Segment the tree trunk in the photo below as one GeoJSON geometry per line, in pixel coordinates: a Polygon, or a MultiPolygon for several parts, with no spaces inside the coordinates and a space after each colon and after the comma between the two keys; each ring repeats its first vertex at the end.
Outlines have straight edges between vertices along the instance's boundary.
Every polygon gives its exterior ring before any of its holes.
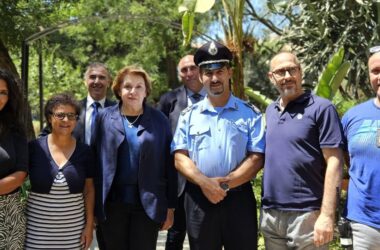
{"type": "Polygon", "coordinates": [[[0,37],[0,67],[1,67],[10,71],[19,79],[20,78],[16,68],[12,60],[9,55],[8,51],[0,37]]]}
{"type": "Polygon", "coordinates": [[[243,72],[244,66],[243,59],[241,58],[242,54],[240,53],[235,53],[234,60],[234,64],[235,66],[233,72],[233,87],[232,85],[234,95],[241,99],[245,100],[246,98],[244,91],[244,70],[243,72]]]}
{"type": "MultiPolygon", "coordinates": [[[[0,37],[0,67],[1,67],[8,70],[14,74],[19,84],[20,90],[21,92],[23,85],[23,83],[17,71],[17,69],[10,56],[6,47],[0,37]]],[[[28,140],[34,139],[35,135],[33,126],[32,122],[31,111],[29,104],[27,100],[27,97],[25,97],[23,92],[22,91],[22,95],[24,99],[24,103],[23,110],[19,112],[21,112],[24,114],[23,119],[23,123],[24,125],[25,123],[28,140]]]]}

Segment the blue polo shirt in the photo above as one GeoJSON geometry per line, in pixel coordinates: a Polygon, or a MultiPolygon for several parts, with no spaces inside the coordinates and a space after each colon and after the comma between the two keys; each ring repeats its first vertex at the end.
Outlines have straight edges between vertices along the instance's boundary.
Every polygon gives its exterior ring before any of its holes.
{"type": "Polygon", "coordinates": [[[225,176],[237,167],[246,156],[247,152],[254,152],[263,153],[265,146],[264,136],[265,136],[263,123],[261,114],[245,102],[231,95],[226,105],[218,108],[213,107],[207,98],[189,107],[182,112],[178,123],[171,147],[172,152],[182,149],[189,152],[189,157],[203,174],[209,177],[218,177],[225,176]]]}
{"type": "Polygon", "coordinates": [[[326,169],[326,165],[321,148],[335,148],[343,146],[343,141],[342,130],[339,118],[335,108],[331,102],[315,95],[308,91],[287,105],[283,112],[280,111],[279,100],[269,105],[266,111],[266,122],[267,128],[266,135],[265,164],[264,169],[262,203],[263,208],[273,208],[281,210],[311,211],[320,209],[323,195],[324,179],[326,169]]]}

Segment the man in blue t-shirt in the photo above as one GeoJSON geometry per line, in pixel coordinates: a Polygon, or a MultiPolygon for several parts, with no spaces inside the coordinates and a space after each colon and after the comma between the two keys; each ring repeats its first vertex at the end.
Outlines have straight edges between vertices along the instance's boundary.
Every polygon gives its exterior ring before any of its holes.
{"type": "Polygon", "coordinates": [[[379,165],[380,159],[380,63],[380,47],[372,48],[374,53],[368,60],[370,83],[377,97],[356,106],[351,109],[343,116],[342,121],[345,137],[347,141],[347,148],[349,155],[349,177],[350,175],[348,194],[345,212],[347,218],[351,221],[351,225],[353,234],[353,245],[354,249],[361,249],[380,250],[380,169],[379,165]]]}
{"type": "Polygon", "coordinates": [[[289,52],[281,52],[272,58],[268,75],[280,94],[279,98],[266,109],[266,122],[267,126],[266,137],[265,161],[263,181],[262,207],[260,224],[265,240],[266,249],[328,249],[328,243],[333,239],[335,211],[337,195],[341,182],[342,160],[342,151],[343,137],[339,118],[335,108],[330,101],[319,97],[302,88],[302,73],[300,65],[296,56],[289,52]]]}

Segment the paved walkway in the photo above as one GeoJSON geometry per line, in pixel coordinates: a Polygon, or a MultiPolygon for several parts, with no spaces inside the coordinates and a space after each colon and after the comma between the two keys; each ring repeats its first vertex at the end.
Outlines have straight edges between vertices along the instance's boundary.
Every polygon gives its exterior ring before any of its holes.
{"type": "MultiPolygon", "coordinates": [[[[160,231],[159,234],[157,244],[157,246],[156,250],[164,250],[165,248],[165,244],[167,231],[160,231]]],[[[94,239],[90,248],[90,250],[99,250],[99,248],[97,246],[96,237],[94,233],[94,239]]],[[[183,250],[190,250],[188,241],[187,237],[186,237],[184,245],[183,250]]]]}
{"type": "MultiPolygon", "coordinates": [[[[166,237],[167,231],[160,231],[159,234],[157,243],[157,247],[156,250],[164,250],[165,248],[166,237]]],[[[183,250],[190,250],[190,249],[187,237],[187,235],[184,243],[183,250]]]]}

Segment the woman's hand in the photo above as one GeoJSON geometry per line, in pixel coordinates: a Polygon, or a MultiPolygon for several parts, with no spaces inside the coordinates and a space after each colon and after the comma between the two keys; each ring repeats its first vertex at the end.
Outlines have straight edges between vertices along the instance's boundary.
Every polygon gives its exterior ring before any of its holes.
{"type": "Polygon", "coordinates": [[[93,239],[93,229],[94,227],[90,225],[86,225],[82,233],[81,238],[81,244],[83,247],[83,249],[88,249],[90,246],[93,239]]]}
{"type": "Polygon", "coordinates": [[[172,208],[168,209],[167,210],[167,215],[166,219],[163,224],[161,228],[159,229],[162,230],[167,230],[172,227],[172,226],[174,222],[174,209],[172,208]]]}

